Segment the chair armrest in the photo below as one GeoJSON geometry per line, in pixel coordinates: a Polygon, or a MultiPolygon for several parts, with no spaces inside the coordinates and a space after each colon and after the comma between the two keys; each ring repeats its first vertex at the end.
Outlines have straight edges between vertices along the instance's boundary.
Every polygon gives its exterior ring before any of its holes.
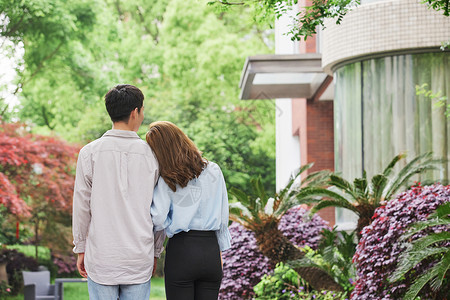
{"type": "Polygon", "coordinates": [[[35,300],[36,298],[36,285],[34,284],[24,285],[24,300],[35,300]]]}
{"type": "Polygon", "coordinates": [[[52,284],[50,286],[49,284],[48,295],[55,295],[55,286],[56,285],[52,284]]]}

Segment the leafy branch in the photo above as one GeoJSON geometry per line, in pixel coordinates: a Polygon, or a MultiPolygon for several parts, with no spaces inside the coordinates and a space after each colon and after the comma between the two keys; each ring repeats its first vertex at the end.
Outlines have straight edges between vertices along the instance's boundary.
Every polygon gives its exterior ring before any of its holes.
{"type": "Polygon", "coordinates": [[[431,91],[428,87],[428,83],[427,85],[426,83],[421,85],[416,85],[416,95],[419,96],[423,96],[426,100],[430,100],[436,108],[444,107],[445,105],[446,109],[444,113],[447,118],[450,118],[450,104],[447,103],[448,98],[447,96],[443,96],[441,95],[441,91],[435,92],[431,91]]]}
{"type": "MultiPolygon", "coordinates": [[[[330,18],[336,20],[336,24],[340,24],[347,13],[352,9],[360,5],[360,0],[312,0],[312,5],[304,7],[292,20],[288,34],[292,40],[297,40],[306,39],[316,33],[318,25],[324,27],[324,20],[330,18]]],[[[253,6],[257,15],[255,18],[257,20],[266,21],[274,16],[278,19],[292,9],[298,2],[297,0],[245,0],[238,2],[230,2],[226,0],[209,1],[207,5],[216,5],[228,7],[235,5],[244,5],[253,6]]],[[[428,7],[438,11],[443,11],[444,16],[449,16],[449,0],[423,0],[422,3],[427,3],[428,7]]]]}

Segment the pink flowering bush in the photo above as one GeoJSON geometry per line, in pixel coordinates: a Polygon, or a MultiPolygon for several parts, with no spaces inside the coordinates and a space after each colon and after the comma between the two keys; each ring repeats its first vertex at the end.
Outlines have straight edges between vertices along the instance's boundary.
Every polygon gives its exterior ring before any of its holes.
{"type": "Polygon", "coordinates": [[[53,258],[53,263],[56,267],[58,276],[70,276],[77,275],[77,258],[73,255],[55,255],[53,258]]]}
{"type": "MultiPolygon", "coordinates": [[[[237,223],[232,223],[229,228],[232,239],[232,248],[223,252],[223,278],[219,298],[225,300],[235,300],[250,299],[255,296],[253,287],[260,282],[262,276],[273,271],[275,266],[268,261],[270,260],[260,252],[253,233],[237,223]]],[[[301,247],[306,245],[314,249],[317,248],[321,237],[320,233],[322,229],[327,227],[326,222],[316,215],[310,218],[308,215],[310,212],[298,206],[287,211],[281,219],[278,227],[288,239],[296,245],[301,247]]]]}
{"type": "MultiPolygon", "coordinates": [[[[425,220],[429,214],[433,213],[439,205],[450,201],[450,187],[439,184],[428,186],[415,186],[400,195],[375,211],[372,224],[363,229],[362,236],[353,259],[356,264],[358,279],[351,298],[360,300],[369,299],[402,299],[404,294],[415,278],[417,273],[421,274],[431,267],[436,261],[430,260],[421,263],[405,275],[405,279],[392,283],[388,283],[388,276],[395,271],[401,253],[405,252],[405,246],[399,239],[409,226],[414,223],[425,220]]],[[[426,285],[419,296],[431,300],[432,290],[426,285]]],[[[440,232],[447,229],[440,227],[431,227],[431,232],[440,232]]],[[[420,232],[411,238],[415,240],[427,234],[427,232],[420,232]]]]}

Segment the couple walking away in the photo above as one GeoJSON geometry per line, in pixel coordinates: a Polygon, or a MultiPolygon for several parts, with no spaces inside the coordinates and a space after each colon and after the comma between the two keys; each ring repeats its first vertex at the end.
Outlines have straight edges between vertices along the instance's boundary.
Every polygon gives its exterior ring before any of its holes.
{"type": "Polygon", "coordinates": [[[81,275],[87,279],[90,299],[98,300],[148,300],[150,296],[150,280],[156,269],[157,258],[162,254],[165,237],[168,237],[164,269],[166,296],[169,300],[199,299],[204,300],[217,299],[222,276],[222,266],[221,251],[230,248],[230,235],[228,231],[228,200],[224,177],[218,165],[205,159],[192,141],[174,124],[164,121],[151,123],[145,143],[136,133],[144,119],[144,95],[137,87],[130,85],[118,85],[105,94],[105,104],[114,126],[100,138],[83,147],[78,155],[73,203],[73,222],[74,252],[78,254],[77,266],[81,275]]]}

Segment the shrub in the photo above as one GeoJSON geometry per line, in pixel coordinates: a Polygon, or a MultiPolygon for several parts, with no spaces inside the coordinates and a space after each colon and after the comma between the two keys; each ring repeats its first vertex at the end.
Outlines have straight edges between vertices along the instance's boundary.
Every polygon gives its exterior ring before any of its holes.
{"type": "Polygon", "coordinates": [[[292,269],[282,263],[278,263],[272,275],[264,275],[260,282],[254,287],[254,290],[256,295],[255,300],[275,299],[279,300],[292,299],[312,299],[319,300],[346,299],[345,293],[340,293],[328,291],[309,291],[306,285],[295,270],[292,269]]]}
{"type": "Polygon", "coordinates": [[[53,259],[53,264],[56,266],[58,277],[72,276],[76,276],[78,275],[77,266],[77,260],[76,256],[72,255],[55,255],[53,259]]]}
{"type": "MultiPolygon", "coordinates": [[[[219,295],[220,299],[246,299],[254,297],[253,287],[258,283],[263,275],[269,273],[274,269],[274,265],[260,252],[253,233],[237,223],[233,223],[229,228],[232,239],[232,247],[223,253],[223,259],[224,263],[223,274],[224,274],[219,295]]],[[[316,249],[320,240],[320,231],[326,227],[326,223],[318,215],[314,215],[311,219],[308,215],[309,211],[297,206],[287,211],[280,221],[279,228],[294,244],[301,247],[307,245],[312,248],[316,249]]]]}
{"type": "Polygon", "coordinates": [[[356,249],[355,239],[356,239],[355,233],[337,232],[336,227],[331,230],[327,229],[323,229],[321,233],[322,239],[317,250],[313,250],[307,246],[303,249],[306,254],[304,258],[299,260],[289,262],[290,267],[306,266],[304,267],[315,266],[324,270],[333,277],[333,279],[340,285],[349,296],[354,287],[354,280],[356,277],[356,271],[352,259],[356,249]]]}
{"type": "MultiPolygon", "coordinates": [[[[360,242],[355,253],[354,260],[356,264],[358,279],[351,299],[401,299],[404,294],[413,281],[416,273],[421,274],[432,266],[433,262],[429,261],[418,264],[414,269],[404,275],[404,279],[393,283],[388,283],[388,276],[394,272],[397,266],[400,255],[405,251],[405,246],[399,239],[410,224],[425,220],[430,213],[434,212],[439,205],[450,201],[450,186],[443,186],[439,184],[429,186],[416,186],[398,196],[393,200],[389,201],[385,207],[383,206],[377,209],[373,218],[374,220],[372,224],[364,228],[360,242]]],[[[432,292],[427,285],[420,294],[424,298],[429,299],[432,292]]],[[[427,232],[419,232],[410,239],[415,240],[427,234],[427,232]]],[[[438,232],[446,229],[433,226],[428,232],[438,232]]]]}
{"type": "Polygon", "coordinates": [[[391,282],[402,279],[404,274],[408,272],[422,261],[430,259],[432,257],[436,259],[436,263],[433,267],[422,274],[416,273],[417,278],[404,296],[404,300],[414,299],[425,284],[430,283],[433,290],[436,291],[435,299],[443,299],[450,295],[450,281],[446,275],[449,271],[450,267],[450,201],[437,208],[436,212],[430,215],[426,221],[415,223],[400,239],[406,243],[406,249],[401,255],[397,270],[388,278],[391,282]],[[437,226],[438,225],[445,226],[446,230],[441,232],[431,233],[413,241],[412,243],[408,242],[410,238],[419,232],[428,228],[437,226]]]}
{"type": "Polygon", "coordinates": [[[11,295],[12,289],[11,291],[11,286],[6,283],[5,281],[1,281],[0,284],[0,299],[3,299],[3,296],[7,296],[11,295]]]}
{"type": "Polygon", "coordinates": [[[9,285],[11,286],[11,294],[16,295],[21,289],[23,285],[23,280],[22,276],[21,271],[37,271],[38,267],[38,264],[36,260],[30,257],[28,257],[14,249],[5,249],[1,251],[0,256],[5,257],[7,262],[6,269],[8,276],[9,285]]]}

